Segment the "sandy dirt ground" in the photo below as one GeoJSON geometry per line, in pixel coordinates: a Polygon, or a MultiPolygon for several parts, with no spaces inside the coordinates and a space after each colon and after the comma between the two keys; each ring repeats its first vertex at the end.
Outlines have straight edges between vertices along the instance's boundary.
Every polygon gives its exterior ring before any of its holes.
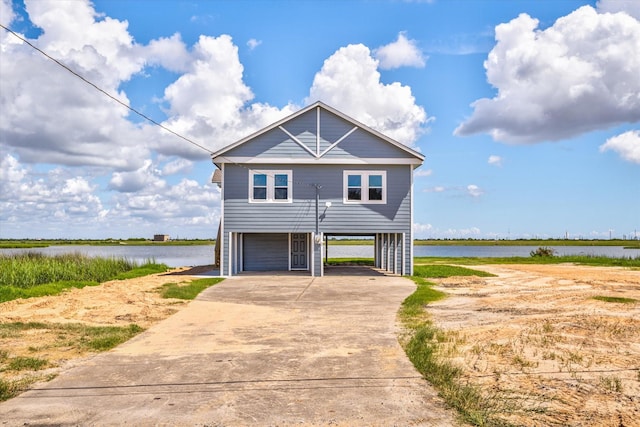
{"type": "MultiPolygon", "coordinates": [[[[534,426],[640,426],[640,303],[624,304],[594,300],[593,296],[613,296],[640,299],[640,271],[618,268],[587,267],[568,265],[483,265],[475,268],[498,275],[490,278],[460,277],[438,280],[438,286],[450,296],[429,306],[428,310],[436,324],[452,333],[451,355],[462,368],[468,381],[481,385],[486,394],[494,396],[502,406],[498,410],[507,419],[517,425],[534,426]]],[[[171,315],[186,305],[182,301],[160,298],[157,289],[164,283],[188,280],[200,270],[179,270],[130,280],[109,282],[97,287],[71,290],[59,296],[13,301],[0,304],[0,322],[34,321],[99,325],[127,325],[133,323],[146,328],[171,315]]],[[[56,339],[38,334],[22,335],[19,340],[9,334],[0,338],[0,349],[8,349],[12,354],[46,358],[54,366],[45,372],[53,373],[73,365],[89,354],[62,347],[49,348],[46,341],[56,339]]],[[[0,376],[7,378],[12,373],[2,372],[0,376]]]]}
{"type": "Polygon", "coordinates": [[[449,295],[447,299],[429,305],[428,310],[436,324],[451,333],[450,353],[462,368],[469,382],[480,385],[486,394],[494,397],[501,407],[500,411],[507,420],[517,425],[532,426],[640,426],[640,302],[640,271],[620,268],[586,267],[570,265],[482,265],[474,268],[498,275],[490,278],[458,277],[438,280],[439,288],[449,295]],[[636,303],[599,302],[594,296],[634,298],[636,303]]]}
{"type": "MultiPolygon", "coordinates": [[[[210,270],[210,265],[192,268],[178,268],[165,273],[156,274],[134,279],[110,281],[99,286],[68,290],[61,295],[17,300],[0,303],[0,323],[21,322],[42,322],[59,324],[76,323],[94,326],[123,326],[135,324],[145,329],[173,314],[186,305],[187,301],[162,298],[157,290],[164,284],[184,282],[197,277],[190,276],[210,270]]],[[[65,367],[70,367],[80,359],[95,353],[72,346],[60,345],[59,331],[35,329],[19,334],[10,333],[0,334],[0,351],[6,352],[9,357],[27,357],[43,359],[49,362],[47,369],[38,371],[10,371],[0,372],[0,378],[10,380],[18,379],[34,374],[42,378],[55,374],[65,367]]]]}

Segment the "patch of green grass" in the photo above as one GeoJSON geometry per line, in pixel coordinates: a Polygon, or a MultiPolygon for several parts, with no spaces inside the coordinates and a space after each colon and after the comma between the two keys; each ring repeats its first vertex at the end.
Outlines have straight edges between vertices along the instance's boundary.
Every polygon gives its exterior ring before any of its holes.
{"type": "Polygon", "coordinates": [[[447,239],[443,240],[433,239],[428,240],[415,240],[414,245],[452,246],[623,246],[640,247],[640,241],[636,241],[616,239],[592,239],[573,240],[563,239],[513,239],[509,240],[481,239],[447,239]]]}
{"type": "Polygon", "coordinates": [[[15,380],[8,380],[0,378],[0,402],[8,400],[18,395],[29,388],[30,385],[38,381],[44,380],[48,380],[53,379],[56,375],[39,376],[33,375],[22,378],[15,380]]]}
{"type": "Polygon", "coordinates": [[[158,242],[143,238],[130,238],[128,239],[105,239],[101,240],[87,239],[70,239],[42,240],[20,239],[0,239],[0,248],[37,248],[60,245],[79,245],[102,246],[131,245],[129,246],[183,246],[206,245],[215,245],[215,239],[172,240],[162,242],[158,242]]]}
{"type": "Polygon", "coordinates": [[[374,266],[374,258],[329,258],[326,263],[326,265],[333,266],[374,266]]]}
{"type": "Polygon", "coordinates": [[[65,328],[61,328],[61,330],[72,331],[78,336],[77,341],[79,347],[95,351],[107,351],[127,341],[144,330],[144,329],[134,323],[124,327],[114,326],[104,327],[88,326],[80,324],[75,324],[65,328]]]}
{"type": "Polygon", "coordinates": [[[595,296],[591,298],[599,301],[615,303],[632,304],[639,302],[638,300],[631,298],[622,297],[602,296],[595,296]]]}
{"type": "Polygon", "coordinates": [[[205,289],[218,283],[225,279],[222,278],[205,278],[194,280],[186,284],[168,283],[164,285],[160,288],[160,293],[163,298],[171,298],[188,300],[192,300],[201,292],[205,289]]]}
{"type": "Polygon", "coordinates": [[[11,323],[0,323],[0,331],[17,332],[36,329],[49,329],[49,324],[41,322],[13,322],[11,323]]]}
{"type": "Polygon", "coordinates": [[[57,332],[59,340],[64,340],[64,346],[74,346],[85,350],[102,351],[108,350],[128,340],[143,331],[144,329],[134,323],[127,326],[93,326],[77,323],[64,324],[36,322],[14,322],[12,323],[0,323],[0,332],[9,332],[15,335],[22,332],[32,330],[47,330],[57,332]]]}
{"type": "Polygon", "coordinates": [[[21,371],[28,370],[35,371],[40,370],[48,366],[49,362],[43,359],[31,357],[24,357],[20,356],[20,357],[9,358],[8,361],[7,366],[1,370],[8,371],[21,371]]]}
{"type": "Polygon", "coordinates": [[[82,282],[78,281],[61,281],[61,282],[41,284],[26,289],[12,286],[0,286],[0,302],[12,301],[13,300],[23,298],[23,299],[37,297],[53,295],[57,295],[70,288],[82,288],[88,286],[96,286],[100,284],[97,282],[90,282],[86,281],[82,282]]]}
{"type": "Polygon", "coordinates": [[[123,280],[146,276],[148,275],[165,272],[169,269],[166,264],[157,264],[152,261],[148,261],[147,263],[139,267],[137,267],[129,271],[118,274],[114,279],[117,280],[123,280]]]}
{"type": "Polygon", "coordinates": [[[418,265],[414,266],[414,276],[429,278],[445,278],[455,276],[467,276],[490,277],[496,277],[493,274],[481,271],[458,266],[439,264],[434,264],[430,265],[418,265]]]}
{"type": "Polygon", "coordinates": [[[602,256],[578,255],[570,256],[529,257],[488,257],[484,258],[476,257],[414,257],[414,265],[435,264],[480,265],[503,264],[553,264],[570,263],[593,266],[640,268],[640,256],[634,257],[613,258],[602,256]]]}
{"type": "Polygon", "coordinates": [[[408,326],[409,322],[414,322],[421,317],[424,312],[424,308],[428,303],[440,300],[446,297],[445,293],[433,288],[434,284],[423,279],[422,277],[412,276],[411,278],[417,285],[416,291],[405,299],[401,305],[400,316],[408,326]]]}
{"type": "Polygon", "coordinates": [[[434,284],[425,280],[424,277],[448,277],[462,275],[486,275],[486,273],[448,265],[437,265],[435,266],[415,266],[414,271],[415,275],[410,278],[417,284],[416,291],[403,301],[399,314],[401,320],[412,336],[403,343],[406,354],[416,368],[438,391],[448,405],[457,410],[463,420],[468,423],[480,426],[498,426],[506,424],[495,415],[500,412],[496,401],[483,396],[479,387],[474,386],[463,380],[461,370],[448,359],[446,345],[450,340],[447,332],[435,326],[424,309],[428,304],[446,297],[445,293],[433,288],[434,284]]]}

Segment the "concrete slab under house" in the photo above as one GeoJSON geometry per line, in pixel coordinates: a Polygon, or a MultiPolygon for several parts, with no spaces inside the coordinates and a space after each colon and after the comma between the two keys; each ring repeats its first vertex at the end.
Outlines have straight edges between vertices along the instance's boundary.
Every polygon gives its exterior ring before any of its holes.
{"type": "Polygon", "coordinates": [[[413,171],[423,163],[424,155],[362,124],[324,103],[316,102],[287,117],[212,154],[212,160],[216,167],[212,180],[221,187],[221,219],[216,247],[216,258],[222,275],[231,276],[244,272],[263,271],[299,271],[314,276],[324,276],[325,240],[330,236],[368,236],[374,238],[374,261],[376,267],[391,273],[405,275],[413,273],[413,171]]]}

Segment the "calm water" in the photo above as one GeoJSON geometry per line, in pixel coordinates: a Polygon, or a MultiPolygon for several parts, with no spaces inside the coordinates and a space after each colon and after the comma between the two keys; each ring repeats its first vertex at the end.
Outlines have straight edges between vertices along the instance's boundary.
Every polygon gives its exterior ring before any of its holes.
{"type": "Polygon", "coordinates": [[[174,246],[126,246],[128,245],[112,246],[67,245],[69,246],[52,246],[45,248],[19,249],[0,249],[0,254],[22,252],[40,252],[49,255],[53,255],[67,253],[81,253],[93,257],[122,257],[136,261],[141,263],[151,259],[158,263],[164,263],[171,267],[206,265],[213,264],[214,250],[214,245],[174,246]]]}
{"type": "MultiPolygon", "coordinates": [[[[123,257],[140,262],[152,259],[159,263],[164,263],[172,267],[204,265],[213,264],[214,245],[180,246],[97,246],[75,245],[73,246],[53,246],[45,248],[23,249],[0,249],[0,254],[30,251],[36,251],[51,255],[65,253],[79,252],[89,256],[110,257],[123,257]]],[[[537,249],[537,246],[414,246],[414,256],[455,257],[502,257],[517,256],[528,257],[531,251],[537,249]]],[[[574,255],[578,254],[601,255],[612,257],[635,257],[640,256],[640,250],[613,246],[563,246],[554,248],[559,255],[574,255]]],[[[357,246],[329,246],[329,257],[335,258],[348,257],[366,257],[373,258],[373,246],[357,246]]]]}

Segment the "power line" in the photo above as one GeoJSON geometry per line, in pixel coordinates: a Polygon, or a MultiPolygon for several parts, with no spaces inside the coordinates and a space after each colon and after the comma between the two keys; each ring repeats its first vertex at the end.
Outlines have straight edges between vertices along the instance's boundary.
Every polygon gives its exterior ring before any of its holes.
{"type": "Polygon", "coordinates": [[[41,49],[34,45],[24,38],[4,25],[0,24],[1,27],[8,32],[55,63],[97,90],[116,102],[153,124],[168,132],[189,143],[197,147],[206,151],[207,153],[212,154],[211,150],[196,142],[178,133],[158,122],[134,108],[128,105],[109,93],[74,70],[68,66],[51,56],[41,49]]]}
{"type": "MultiPolygon", "coordinates": [[[[122,106],[126,108],[153,124],[187,142],[195,146],[204,150],[209,154],[213,154],[214,152],[200,144],[178,133],[158,122],[141,112],[123,102],[77,72],[57,59],[53,57],[24,38],[17,33],[0,23],[2,28],[44,56],[97,90],[122,106]]],[[[256,171],[256,169],[231,161],[224,156],[220,157],[235,165],[251,171],[256,171]]],[[[303,182],[292,180],[292,183],[296,183],[308,186],[314,187],[318,190],[318,184],[303,182]]],[[[260,171],[260,172],[273,177],[268,171],[260,171]]]]}

